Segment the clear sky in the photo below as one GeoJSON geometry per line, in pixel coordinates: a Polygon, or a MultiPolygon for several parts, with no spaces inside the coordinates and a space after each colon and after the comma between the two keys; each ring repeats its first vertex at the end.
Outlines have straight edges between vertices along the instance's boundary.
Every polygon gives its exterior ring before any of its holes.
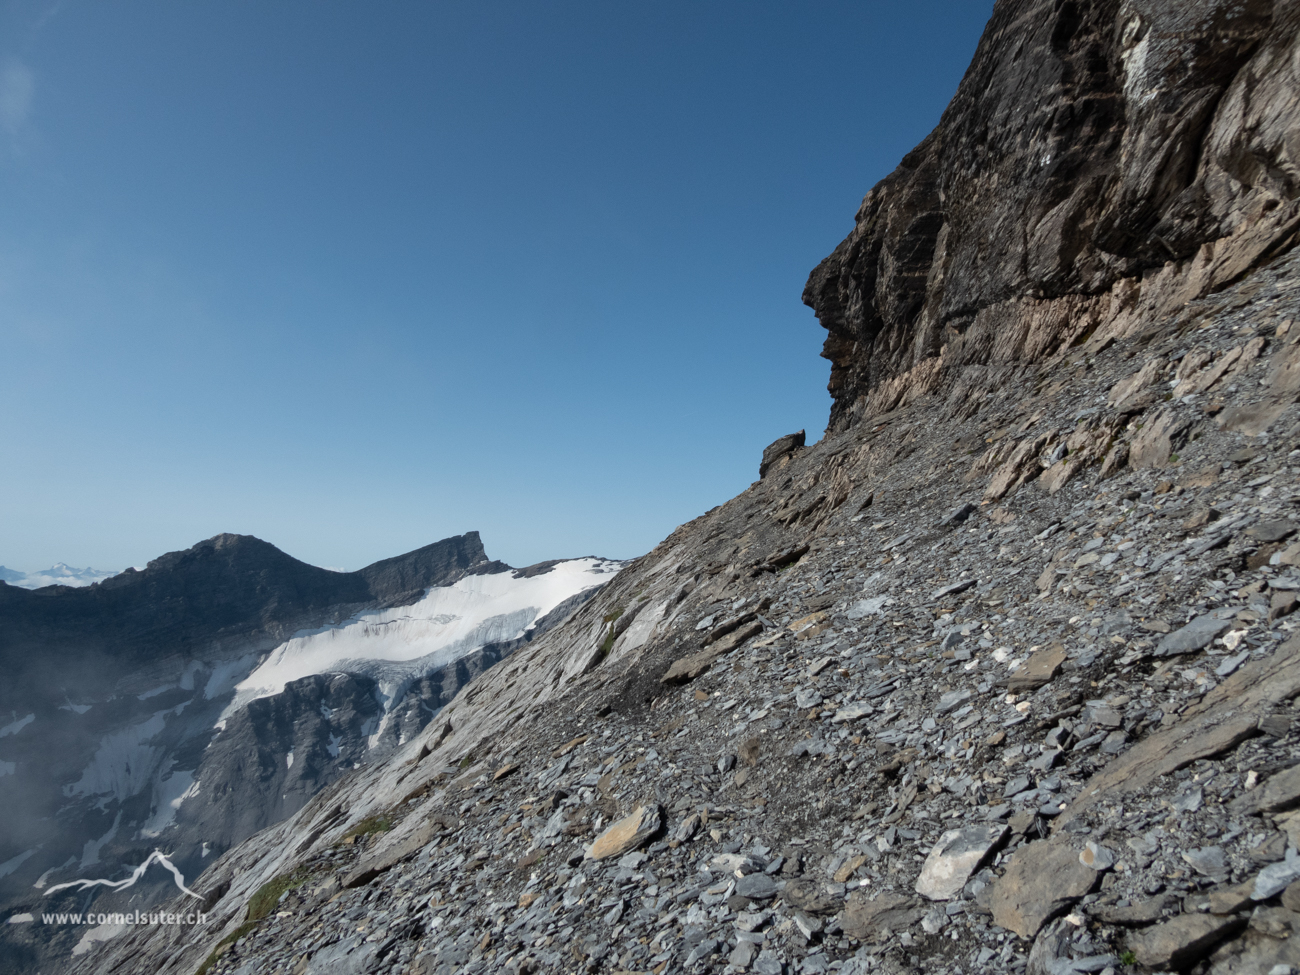
{"type": "Polygon", "coordinates": [[[351,569],[469,529],[481,530],[489,555],[519,565],[556,557],[642,555],[677,526],[748,487],[767,442],[802,427],[817,440],[829,415],[822,330],[799,300],[808,272],[846,235],[863,194],[934,126],[971,58],[993,0],[661,2],[312,2],[15,0],[0,9],[0,565],[31,571],[56,562],[121,569],[224,531],[254,534],[311,563],[351,569]]]}

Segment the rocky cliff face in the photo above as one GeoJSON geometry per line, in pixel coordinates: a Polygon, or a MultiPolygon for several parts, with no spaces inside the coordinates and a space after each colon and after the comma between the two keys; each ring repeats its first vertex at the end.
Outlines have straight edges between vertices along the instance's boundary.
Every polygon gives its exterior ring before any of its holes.
{"type": "Polygon", "coordinates": [[[998,3],[974,60],[937,129],[865,197],[850,236],[812,273],[803,296],[828,332],[823,355],[831,361],[832,432],[937,390],[951,391],[954,410],[966,409],[986,389],[1079,343],[1109,341],[1178,314],[1186,302],[1219,290],[1292,242],[1300,223],[1300,72],[1293,54],[1300,7],[1270,0],[1018,0],[998,3]]]}

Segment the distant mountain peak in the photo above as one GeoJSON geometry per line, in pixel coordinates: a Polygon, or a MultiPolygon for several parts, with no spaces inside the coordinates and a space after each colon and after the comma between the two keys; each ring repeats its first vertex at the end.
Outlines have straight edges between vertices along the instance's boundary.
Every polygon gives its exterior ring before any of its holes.
{"type": "Polygon", "coordinates": [[[77,568],[59,561],[49,568],[29,573],[0,566],[0,581],[22,588],[33,589],[54,586],[85,587],[120,574],[118,570],[107,571],[90,568],[77,568]]]}

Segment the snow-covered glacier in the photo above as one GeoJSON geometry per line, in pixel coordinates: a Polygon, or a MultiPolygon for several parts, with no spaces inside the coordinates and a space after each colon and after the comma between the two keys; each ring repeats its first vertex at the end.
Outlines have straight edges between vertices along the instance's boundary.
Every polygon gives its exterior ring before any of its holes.
{"type": "Polygon", "coordinates": [[[433,587],[414,605],[358,613],[342,623],[299,633],[276,648],[235,688],[235,695],[222,714],[222,720],[254,700],[278,694],[291,682],[312,675],[342,672],[377,679],[391,703],[411,680],[433,672],[485,646],[510,642],[524,637],[538,621],[571,598],[608,581],[622,567],[620,562],[592,557],[562,561],[539,573],[517,570],[467,576],[447,587],[433,587]]]}

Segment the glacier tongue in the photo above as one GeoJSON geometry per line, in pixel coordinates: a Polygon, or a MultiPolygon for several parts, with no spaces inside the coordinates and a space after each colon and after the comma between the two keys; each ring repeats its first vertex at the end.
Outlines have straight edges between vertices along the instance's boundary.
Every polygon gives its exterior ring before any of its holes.
{"type": "Polygon", "coordinates": [[[432,587],[413,605],[360,613],[339,625],[301,632],[273,650],[235,689],[235,696],[222,713],[222,720],[251,701],[281,693],[289,682],[313,675],[340,672],[369,675],[396,689],[488,645],[518,639],[539,619],[577,593],[605,583],[621,568],[621,563],[603,559],[585,558],[559,562],[545,572],[525,575],[519,570],[468,576],[447,587],[432,587]]]}

